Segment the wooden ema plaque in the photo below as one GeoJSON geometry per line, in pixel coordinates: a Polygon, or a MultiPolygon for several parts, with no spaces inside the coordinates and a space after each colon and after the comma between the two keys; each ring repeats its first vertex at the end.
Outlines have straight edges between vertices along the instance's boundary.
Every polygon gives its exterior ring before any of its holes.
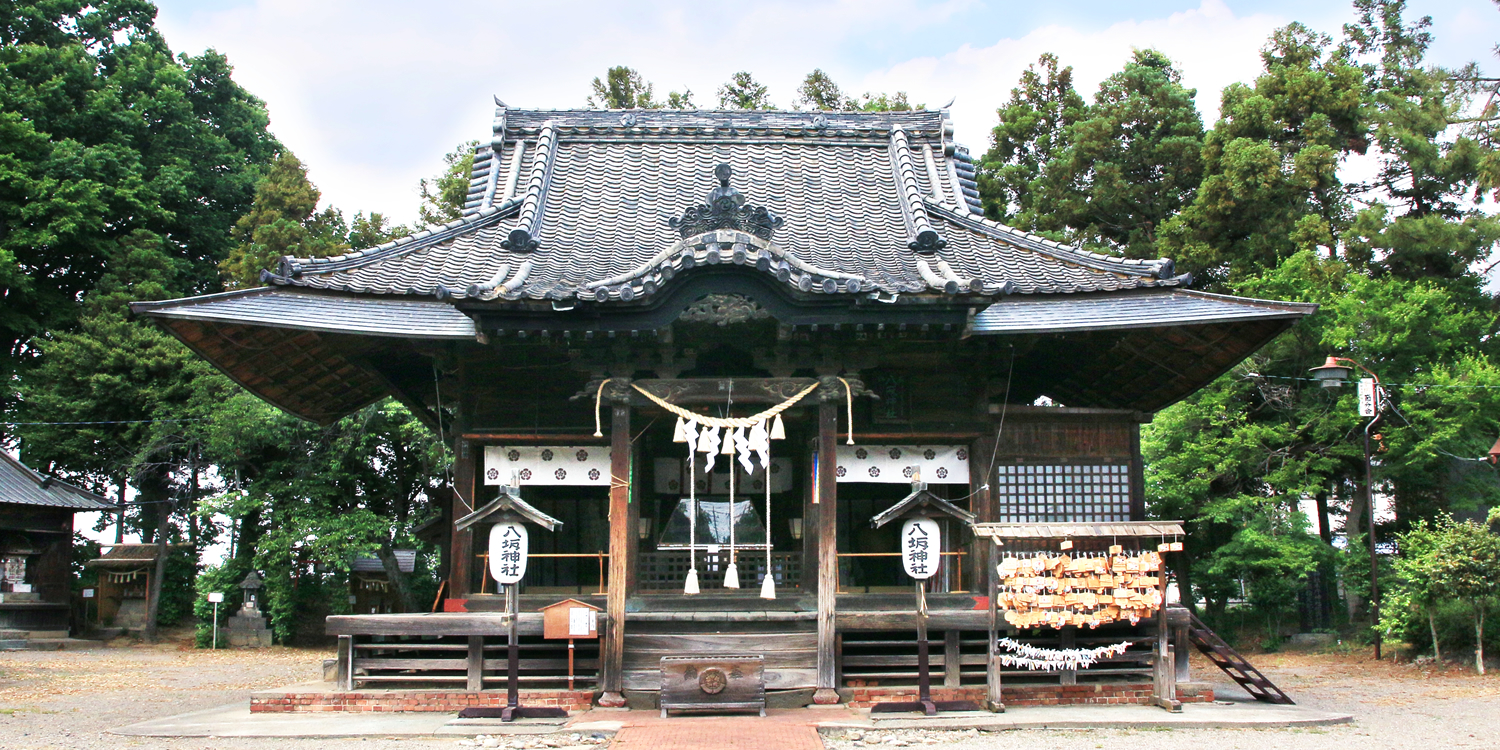
{"type": "Polygon", "coordinates": [[[601,608],[573,599],[568,599],[540,608],[543,615],[544,638],[561,640],[598,639],[598,613],[601,608]]]}

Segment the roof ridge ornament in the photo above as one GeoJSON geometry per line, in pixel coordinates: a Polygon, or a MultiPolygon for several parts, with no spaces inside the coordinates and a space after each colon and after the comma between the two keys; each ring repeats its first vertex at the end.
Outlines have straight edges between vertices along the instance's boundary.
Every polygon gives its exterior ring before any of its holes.
{"type": "Polygon", "coordinates": [[[709,195],[707,203],[692,206],[685,210],[682,216],[669,219],[668,225],[677,230],[683,239],[715,230],[736,230],[745,232],[765,240],[770,240],[773,233],[784,224],[784,220],[764,207],[748,203],[743,194],[729,184],[733,168],[727,163],[719,163],[713,171],[720,184],[709,195]]]}

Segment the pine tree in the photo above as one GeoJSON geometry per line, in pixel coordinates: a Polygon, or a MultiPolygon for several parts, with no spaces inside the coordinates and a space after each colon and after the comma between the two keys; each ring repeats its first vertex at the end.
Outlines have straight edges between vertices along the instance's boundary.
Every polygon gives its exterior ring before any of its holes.
{"type": "Polygon", "coordinates": [[[1072,240],[1138,258],[1157,257],[1156,239],[1160,225],[1191,201],[1201,176],[1202,124],[1193,100],[1196,92],[1181,85],[1181,76],[1166,56],[1156,50],[1138,50],[1123,70],[1106,79],[1082,118],[1067,127],[1066,146],[1044,169],[1038,201],[1052,217],[1037,219],[1044,226],[1054,221],[1068,227],[1072,240]]]}
{"type": "Polygon", "coordinates": [[[1085,104],[1073,87],[1071,66],[1059,69],[1058,57],[1046,52],[1023,73],[1018,86],[1012,89],[1010,100],[998,110],[1000,122],[992,132],[992,146],[980,161],[979,188],[987,216],[1028,231],[1057,231],[1063,227],[1037,205],[1037,183],[1044,168],[1066,147],[1068,128],[1083,116],[1085,104]]]}
{"type": "Polygon", "coordinates": [[[1191,205],[1162,228],[1161,249],[1210,288],[1272,268],[1299,251],[1333,247],[1352,218],[1347,189],[1338,178],[1338,167],[1350,153],[1363,153],[1367,147],[1366,90],[1360,73],[1341,52],[1331,48],[1331,39],[1296,23],[1276,31],[1262,52],[1264,71],[1252,87],[1234,83],[1222,93],[1220,120],[1203,140],[1204,177],[1191,205]]]}
{"type": "Polygon", "coordinates": [[[799,96],[796,103],[796,107],[822,111],[852,111],[858,108],[857,102],[843,94],[839,86],[822,69],[815,69],[805,77],[798,91],[799,96]]]}
{"type": "Polygon", "coordinates": [[[757,82],[749,72],[741,71],[734,74],[729,81],[718,89],[719,105],[721,109],[756,110],[771,110],[776,108],[769,100],[767,87],[757,82]]]}
{"type": "Polygon", "coordinates": [[[653,86],[648,82],[634,69],[624,66],[609,67],[604,79],[594,78],[592,82],[593,95],[588,98],[588,106],[592,108],[615,109],[651,109],[661,107],[653,98],[653,86]]]}

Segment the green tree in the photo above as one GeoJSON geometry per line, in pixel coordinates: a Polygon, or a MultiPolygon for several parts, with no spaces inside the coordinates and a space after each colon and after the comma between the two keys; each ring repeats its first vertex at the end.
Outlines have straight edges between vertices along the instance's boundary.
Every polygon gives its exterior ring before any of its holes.
{"type": "Polygon", "coordinates": [[[227,230],[250,205],[256,181],[279,147],[267,130],[268,118],[262,104],[232,81],[228,60],[214,51],[175,59],[153,24],[155,7],[139,0],[91,4],[74,0],[12,2],[0,17],[0,290],[0,335],[8,351],[1,373],[9,383],[39,349],[31,344],[38,335],[73,329],[81,313],[79,300],[99,281],[120,243],[140,229],[160,237],[186,293],[217,289],[215,266],[231,245],[227,230]]]}
{"type": "Polygon", "coordinates": [[[1486,609],[1500,592],[1500,539],[1483,525],[1471,521],[1459,523],[1448,522],[1438,526],[1438,537],[1429,553],[1428,569],[1435,576],[1434,589],[1468,604],[1472,612],[1476,643],[1475,657],[1476,669],[1481,675],[1485,673],[1483,641],[1486,609]]]}
{"type": "Polygon", "coordinates": [[[281,257],[322,257],[335,255],[347,249],[345,228],[340,214],[332,209],[316,212],[320,192],[308,181],[305,167],[293,154],[283,153],[257,187],[253,208],[235,223],[233,235],[239,242],[219,266],[226,286],[232,288],[260,286],[260,271],[274,268],[281,257]]]}
{"type": "Polygon", "coordinates": [[[634,69],[624,66],[610,67],[604,78],[594,78],[591,85],[593,93],[588,99],[588,106],[592,108],[613,109],[652,109],[661,107],[653,98],[653,86],[648,82],[634,69]]]}
{"type": "Polygon", "coordinates": [[[838,85],[822,69],[815,69],[805,77],[798,91],[797,108],[804,108],[822,111],[852,111],[858,109],[858,103],[843,93],[838,85]]]}
{"type": "MultiPolygon", "coordinates": [[[[467,192],[470,185],[470,173],[473,167],[474,153],[479,144],[476,139],[461,144],[443,157],[444,170],[434,178],[423,178],[419,184],[420,203],[419,210],[419,224],[424,227],[440,225],[460,217],[467,198],[467,192]]],[[[355,247],[367,247],[367,245],[355,245],[355,247]]]]}
{"type": "Polygon", "coordinates": [[[1044,167],[1062,152],[1067,144],[1067,130],[1083,116],[1086,105],[1074,89],[1071,66],[1060,68],[1056,55],[1045,53],[1023,73],[1018,86],[1012,89],[1009,101],[997,111],[1001,122],[991,132],[991,147],[979,163],[979,189],[986,214],[991,218],[1027,231],[1040,231],[1055,234],[1063,228],[1037,200],[1038,183],[1044,167]]]}
{"type": "Polygon", "coordinates": [[[1346,156],[1367,149],[1366,95],[1361,73],[1341,52],[1331,49],[1331,39],[1296,23],[1276,31],[1261,53],[1264,71],[1252,87],[1236,83],[1223,90],[1220,119],[1203,143],[1204,177],[1191,204],[1162,228],[1160,248],[1212,288],[1273,268],[1298,251],[1335,247],[1351,219],[1348,191],[1338,178],[1338,168],[1346,156]]]}
{"type": "Polygon", "coordinates": [[[1157,235],[1161,225],[1192,200],[1202,173],[1201,149],[1203,129],[1194,101],[1195,91],[1181,86],[1181,75],[1164,54],[1154,50],[1138,50],[1122,71],[1107,78],[1082,117],[1068,126],[1065,146],[1045,168],[1038,200],[1053,217],[1037,219],[1045,226],[1051,221],[1067,227],[1073,240],[1137,258],[1158,257],[1157,235]]]}
{"type": "Polygon", "coordinates": [[[757,82],[749,72],[741,71],[734,74],[729,81],[718,89],[719,107],[723,109],[752,110],[770,110],[775,108],[769,99],[767,87],[757,82]]]}

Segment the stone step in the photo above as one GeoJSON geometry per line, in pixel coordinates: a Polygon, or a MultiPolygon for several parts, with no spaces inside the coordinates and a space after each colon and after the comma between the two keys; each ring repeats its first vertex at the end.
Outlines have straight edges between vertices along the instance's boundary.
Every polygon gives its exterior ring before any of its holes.
{"type": "Polygon", "coordinates": [[[26,650],[27,646],[27,641],[23,639],[0,639],[0,651],[26,650]]]}

